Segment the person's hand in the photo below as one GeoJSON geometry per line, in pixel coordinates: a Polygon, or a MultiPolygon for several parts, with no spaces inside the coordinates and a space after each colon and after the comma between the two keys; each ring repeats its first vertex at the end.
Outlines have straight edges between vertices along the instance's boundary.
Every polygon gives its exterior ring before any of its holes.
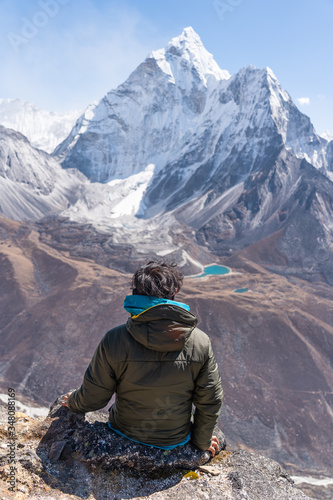
{"type": "Polygon", "coordinates": [[[215,436],[212,437],[211,445],[208,450],[209,451],[211,452],[213,457],[215,456],[215,453],[219,451],[219,442],[217,437],[215,436]]]}
{"type": "Polygon", "coordinates": [[[68,402],[67,404],[68,399],[71,394],[71,392],[68,392],[67,395],[64,396],[64,401],[62,402],[62,406],[64,406],[68,408],[68,402]]]}

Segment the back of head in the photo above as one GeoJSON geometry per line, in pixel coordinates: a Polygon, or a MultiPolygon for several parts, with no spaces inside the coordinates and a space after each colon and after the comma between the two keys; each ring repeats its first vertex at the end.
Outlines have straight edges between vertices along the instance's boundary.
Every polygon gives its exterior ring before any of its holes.
{"type": "Polygon", "coordinates": [[[132,287],[134,295],[144,295],[162,298],[170,299],[172,300],[181,287],[183,282],[183,274],[175,263],[160,262],[151,260],[137,269],[132,279],[132,287]]]}

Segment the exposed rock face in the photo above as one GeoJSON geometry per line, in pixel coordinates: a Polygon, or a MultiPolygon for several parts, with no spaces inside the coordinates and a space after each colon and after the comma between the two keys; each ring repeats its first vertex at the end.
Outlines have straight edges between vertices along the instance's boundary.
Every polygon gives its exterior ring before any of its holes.
{"type": "MultiPolygon", "coordinates": [[[[49,455],[50,461],[57,461],[62,455],[71,452],[82,462],[90,464],[101,465],[104,470],[122,466],[131,467],[138,471],[168,470],[173,468],[190,469],[195,468],[208,462],[211,456],[210,452],[199,450],[190,443],[172,450],[163,451],[156,448],[144,446],[122,437],[110,430],[107,424],[108,416],[97,412],[93,412],[83,415],[71,413],[68,409],[61,406],[64,397],[59,397],[51,407],[49,415],[52,419],[58,417],[53,423],[45,437],[45,441],[51,444],[49,455]]],[[[226,447],[224,436],[220,429],[216,428],[214,433],[219,440],[219,452],[226,447]]]]}
{"type": "Polygon", "coordinates": [[[194,210],[198,200],[176,211],[176,217],[181,221],[187,221],[198,229],[196,237],[201,244],[208,244],[213,251],[225,256],[230,248],[237,249],[247,247],[254,242],[258,242],[257,249],[263,244],[264,238],[275,235],[277,240],[268,259],[260,258],[260,263],[272,269],[274,264],[278,266],[282,264],[289,268],[287,272],[311,279],[321,277],[333,286],[333,255],[332,251],[333,239],[333,183],[305,160],[300,160],[286,150],[282,150],[275,160],[262,170],[255,172],[248,177],[241,191],[229,201],[224,193],[221,200],[215,199],[215,212],[209,211],[209,206],[201,212],[194,210]],[[275,248],[279,254],[279,259],[274,253],[275,248]],[[220,210],[216,209],[220,203],[220,210]]]}
{"type": "MultiPolygon", "coordinates": [[[[306,499],[304,494],[293,486],[293,482],[285,470],[276,462],[256,454],[243,451],[221,451],[215,458],[211,459],[203,453],[197,453],[193,450],[185,452],[188,465],[192,464],[191,469],[185,468],[184,454],[180,453],[171,460],[167,458],[175,452],[167,453],[147,447],[134,445],[125,438],[116,438],[110,431],[108,436],[104,431],[105,423],[96,421],[96,415],[79,416],[74,414],[69,415],[68,410],[60,409],[51,412],[54,418],[33,420],[21,413],[17,414],[16,430],[18,439],[16,454],[17,461],[16,482],[16,492],[8,492],[6,456],[6,449],[1,450],[1,464],[3,468],[0,479],[0,494],[2,498],[20,500],[39,498],[54,500],[78,499],[89,498],[99,500],[114,500],[124,498],[178,499],[185,500],[215,498],[238,500],[246,498],[275,500],[306,499]],[[105,444],[105,440],[110,441],[107,453],[101,442],[105,444]],[[202,467],[197,463],[209,460],[208,466],[202,467]],[[118,459],[112,462],[112,456],[108,453],[115,453],[118,459]],[[91,439],[88,434],[96,434],[91,439]],[[86,449],[89,442],[90,450],[86,449]]],[[[1,423],[5,422],[6,410],[0,406],[1,423]]],[[[0,430],[2,439],[6,436],[4,424],[0,430]]]]}
{"type": "Polygon", "coordinates": [[[79,171],[64,171],[56,161],[46,153],[33,148],[26,137],[20,133],[13,130],[4,128],[0,124],[0,213],[14,220],[37,220],[51,214],[58,213],[66,209],[69,204],[77,200],[80,188],[84,183],[84,178],[79,171]]]}

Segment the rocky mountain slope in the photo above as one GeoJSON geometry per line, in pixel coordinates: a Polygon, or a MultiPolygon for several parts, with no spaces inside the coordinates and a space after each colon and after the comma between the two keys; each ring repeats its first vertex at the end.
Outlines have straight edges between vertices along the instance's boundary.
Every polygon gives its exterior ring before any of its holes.
{"type": "Polygon", "coordinates": [[[228,249],[237,250],[257,242],[258,261],[273,270],[297,275],[312,279],[311,274],[325,279],[327,283],[333,285],[333,212],[333,183],[304,159],[299,159],[288,150],[282,149],[276,159],[260,170],[249,175],[243,185],[242,190],[235,199],[233,189],[223,193],[220,197],[214,200],[200,211],[202,200],[198,199],[185,205],[175,212],[178,220],[189,224],[197,230],[196,237],[199,243],[207,246],[219,255],[228,255],[228,249]],[[269,255],[260,252],[260,246],[267,246],[268,241],[273,243],[269,255]]]}
{"type": "Polygon", "coordinates": [[[64,171],[57,162],[45,152],[33,148],[25,136],[12,130],[0,126],[0,213],[14,220],[38,220],[47,215],[58,213],[66,209],[70,203],[74,203],[79,196],[80,188],[85,182],[84,176],[78,171],[64,171]]]}
{"type": "Polygon", "coordinates": [[[0,99],[0,125],[14,130],[26,136],[34,147],[50,153],[67,137],[74,125],[76,120],[81,113],[79,111],[75,111],[64,113],[49,112],[38,108],[35,104],[18,99],[0,99]]]}

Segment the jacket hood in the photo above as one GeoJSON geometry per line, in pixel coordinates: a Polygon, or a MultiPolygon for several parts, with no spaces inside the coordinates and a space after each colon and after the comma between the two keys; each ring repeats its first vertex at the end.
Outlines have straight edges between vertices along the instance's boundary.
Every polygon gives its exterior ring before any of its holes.
{"type": "Polygon", "coordinates": [[[137,316],[128,319],[126,326],[127,329],[134,339],[145,347],[152,350],[161,352],[174,351],[179,351],[183,349],[186,341],[197,324],[197,318],[190,312],[181,307],[174,304],[162,304],[151,307],[137,316]]]}

